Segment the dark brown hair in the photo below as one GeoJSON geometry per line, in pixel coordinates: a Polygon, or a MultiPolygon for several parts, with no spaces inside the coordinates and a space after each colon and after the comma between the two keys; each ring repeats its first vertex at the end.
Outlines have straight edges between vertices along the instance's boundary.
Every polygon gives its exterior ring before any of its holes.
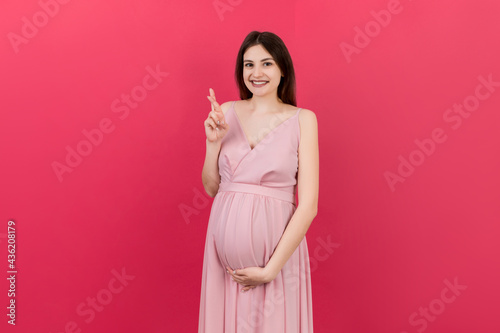
{"type": "Polygon", "coordinates": [[[277,91],[278,96],[284,103],[297,106],[296,99],[296,88],[294,68],[292,60],[287,48],[281,38],[275,34],[270,32],[266,32],[252,31],[247,35],[242,44],[238,53],[235,71],[235,78],[240,94],[241,100],[252,98],[252,94],[245,84],[243,76],[243,56],[247,49],[256,45],[262,45],[271,55],[279,67],[284,77],[282,77],[277,91]]]}

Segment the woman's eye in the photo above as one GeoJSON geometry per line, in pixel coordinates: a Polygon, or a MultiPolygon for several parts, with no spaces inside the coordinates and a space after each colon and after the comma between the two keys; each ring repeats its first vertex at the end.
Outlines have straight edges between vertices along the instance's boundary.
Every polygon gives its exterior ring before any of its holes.
{"type": "Polygon", "coordinates": [[[245,67],[249,67],[253,65],[251,63],[247,63],[246,62],[245,67]]]}
{"type": "Polygon", "coordinates": [[[273,64],[269,62],[265,62],[267,63],[264,63],[264,65],[271,65],[273,64]]]}

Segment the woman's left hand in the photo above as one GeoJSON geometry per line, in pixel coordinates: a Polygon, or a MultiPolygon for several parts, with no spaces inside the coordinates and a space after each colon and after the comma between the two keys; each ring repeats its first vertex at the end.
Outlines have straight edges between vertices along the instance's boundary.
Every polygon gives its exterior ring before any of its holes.
{"type": "Polygon", "coordinates": [[[248,267],[246,268],[233,270],[230,266],[226,266],[227,273],[231,275],[233,280],[243,286],[243,289],[240,291],[246,291],[254,288],[262,284],[267,283],[271,281],[275,278],[277,274],[272,274],[268,269],[261,267],[248,267]]]}

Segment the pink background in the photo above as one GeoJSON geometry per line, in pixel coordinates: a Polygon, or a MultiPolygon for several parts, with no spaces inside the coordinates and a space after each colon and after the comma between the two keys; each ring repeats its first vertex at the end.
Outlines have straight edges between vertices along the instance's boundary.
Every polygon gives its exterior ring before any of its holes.
{"type": "Polygon", "coordinates": [[[313,110],[318,117],[320,148],[320,210],[307,235],[312,266],[314,332],[455,332],[500,333],[500,241],[500,134],[500,43],[499,2],[494,0],[472,1],[439,0],[303,1],[222,0],[212,1],[100,1],[4,0],[0,5],[1,99],[0,143],[1,151],[0,244],[3,275],[7,275],[7,221],[16,221],[16,327],[7,324],[8,286],[5,277],[0,285],[1,332],[197,332],[204,238],[212,200],[205,195],[200,178],[206,147],[203,123],[209,111],[208,88],[213,87],[219,102],[239,99],[233,75],[237,51],[246,34],[253,30],[276,32],[288,46],[296,69],[298,106],[313,110]],[[122,98],[132,95],[129,106],[122,98]]]}

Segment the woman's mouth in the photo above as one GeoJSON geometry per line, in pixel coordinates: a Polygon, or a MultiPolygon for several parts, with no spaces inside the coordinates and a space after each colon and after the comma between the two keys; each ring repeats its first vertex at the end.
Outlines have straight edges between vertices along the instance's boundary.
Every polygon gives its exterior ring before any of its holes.
{"type": "Polygon", "coordinates": [[[253,86],[254,87],[259,88],[265,86],[268,82],[269,81],[258,80],[255,80],[251,81],[251,82],[253,86]]]}

